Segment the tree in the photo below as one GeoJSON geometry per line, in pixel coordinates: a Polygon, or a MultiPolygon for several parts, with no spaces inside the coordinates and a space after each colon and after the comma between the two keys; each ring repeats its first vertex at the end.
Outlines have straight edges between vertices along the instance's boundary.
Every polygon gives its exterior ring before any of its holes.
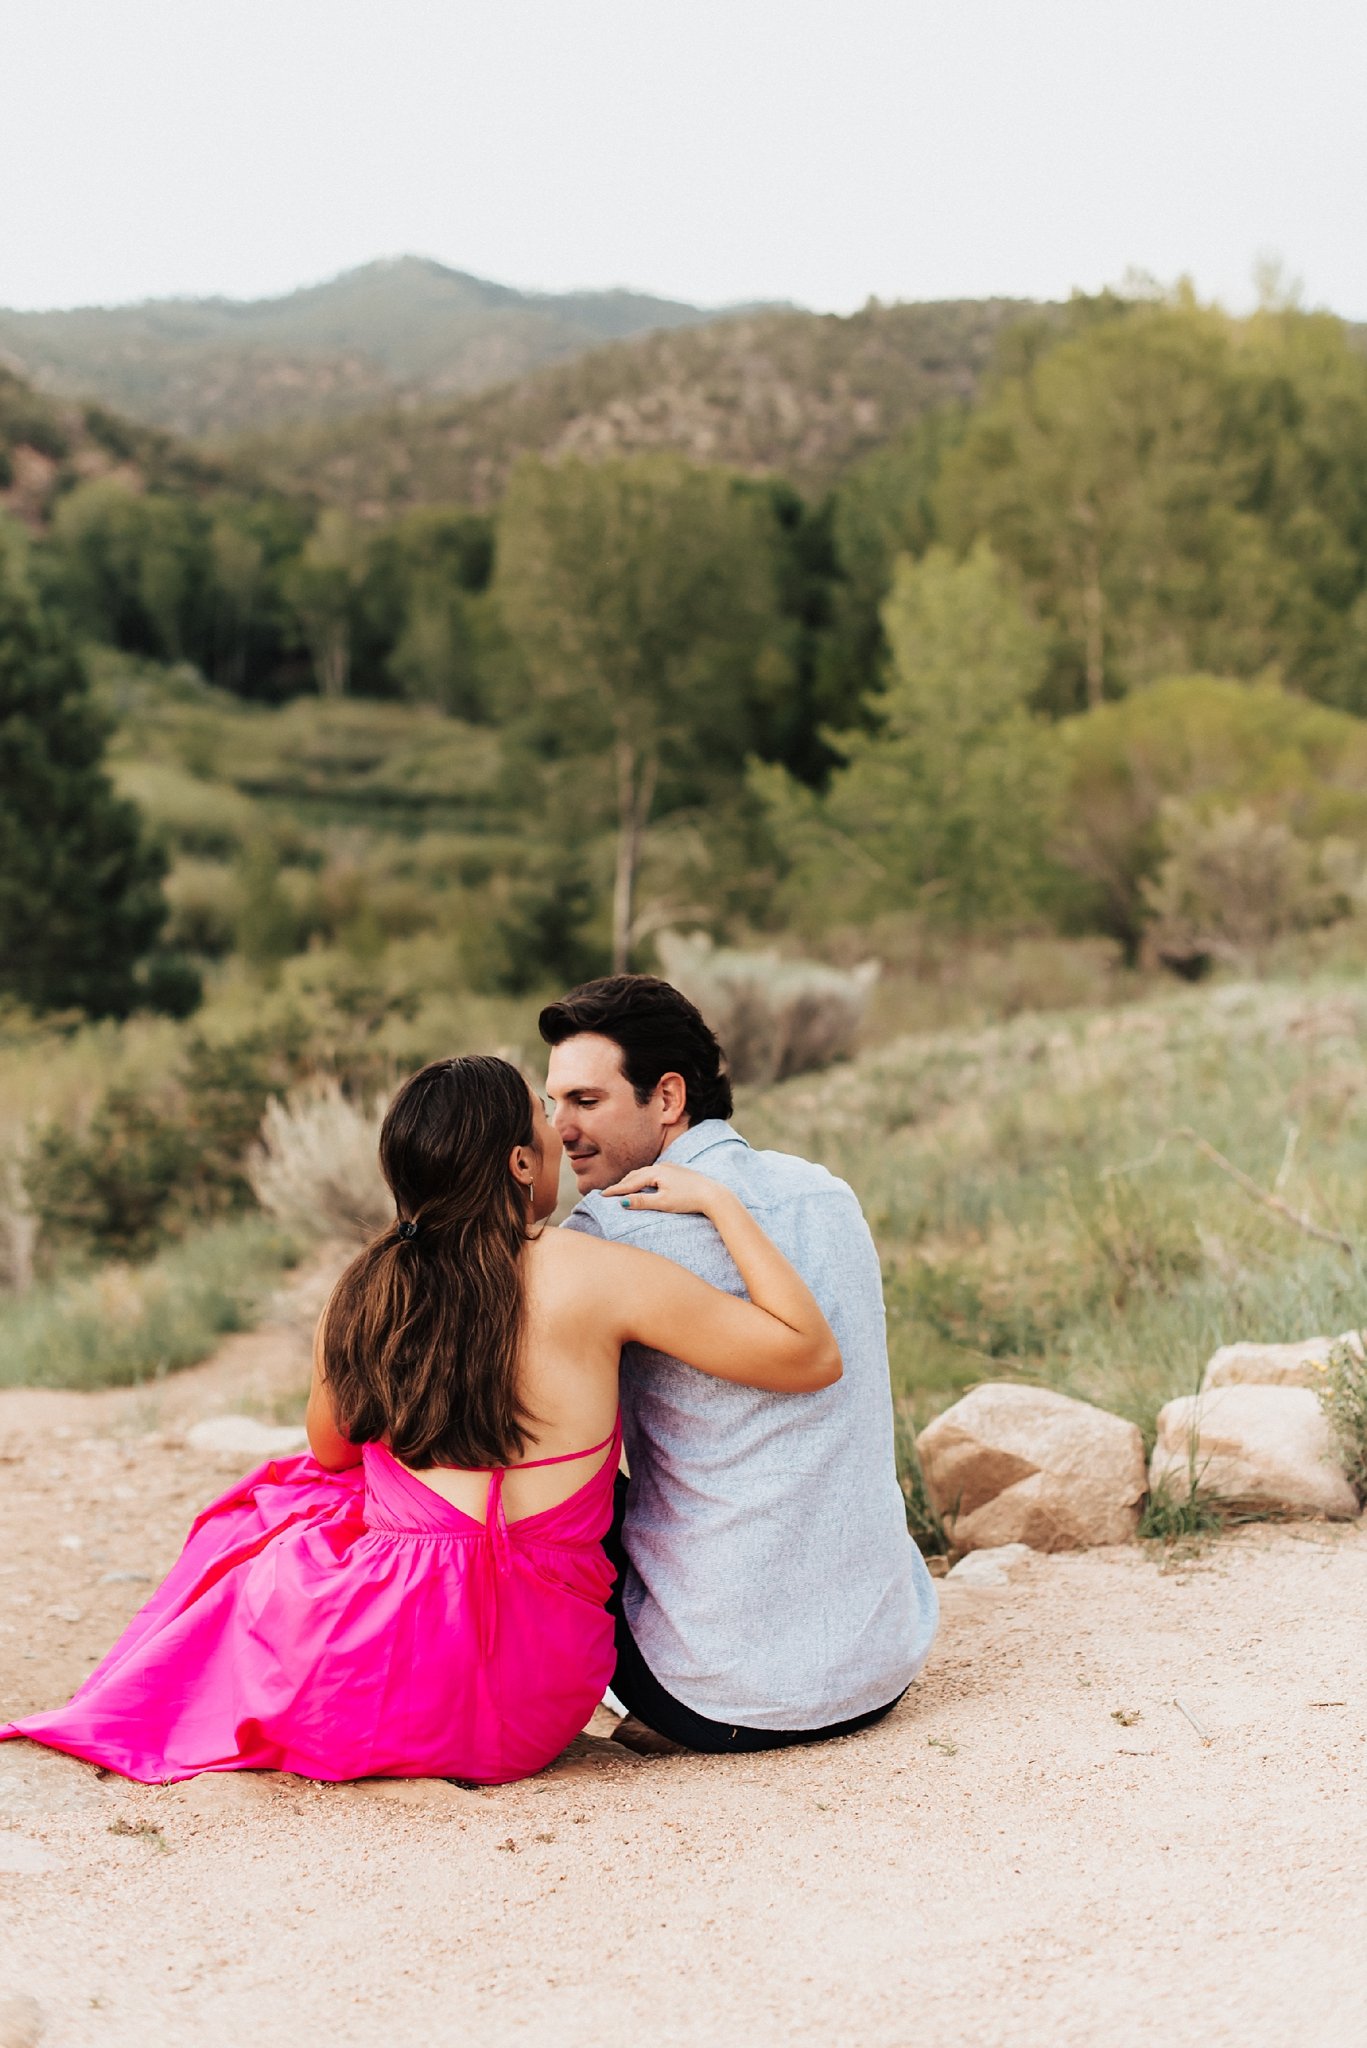
{"type": "Polygon", "coordinates": [[[53,519],[53,543],[61,592],[76,626],[92,636],[159,659],[174,660],[206,654],[211,559],[206,521],[199,505],[187,496],[141,491],[117,477],[105,477],[79,486],[60,501],[53,519]]]}
{"type": "Polygon", "coordinates": [[[320,695],[338,699],[347,693],[350,678],[356,603],[364,566],[364,547],[361,535],[346,514],[334,508],[325,508],[302,550],[285,572],[285,591],[297,614],[310,654],[320,695]]]}
{"type": "Polygon", "coordinates": [[[903,556],[881,618],[890,651],[885,686],[871,701],[872,730],[845,734],[835,742],[846,759],[819,800],[768,768],[753,772],[790,870],[785,895],[796,913],[818,921],[911,907],[958,925],[989,925],[1017,918],[1038,904],[1046,882],[1052,758],[1048,729],[1028,708],[1045,671],[1048,641],[989,548],[981,544],[961,563],[945,548],[933,548],[920,563],[903,556]]]}
{"type": "Polygon", "coordinates": [[[94,1015],[123,1015],[141,1004],[182,1014],[197,1001],[198,981],[183,963],[155,950],[168,911],[161,888],[165,857],[142,837],[135,807],[117,797],[101,765],[106,734],[75,653],[50,615],[41,608],[28,575],[22,538],[0,527],[0,990],[37,1010],[78,1007],[94,1015]]]}
{"type": "Polygon", "coordinates": [[[892,442],[865,458],[842,479],[833,496],[830,516],[839,573],[832,600],[830,624],[818,662],[819,698],[828,723],[851,727],[860,717],[863,703],[877,687],[888,650],[881,616],[899,557],[922,555],[936,538],[934,488],[947,451],[963,435],[965,412],[956,406],[932,412],[892,442]]]}
{"type": "Polygon", "coordinates": [[[361,595],[361,618],[355,665],[355,687],[379,693],[395,690],[411,700],[434,703],[454,716],[477,720],[486,714],[487,589],[492,569],[492,524],[480,514],[424,507],[393,521],[370,542],[361,595]]]}
{"type": "Polygon", "coordinates": [[[507,630],[521,658],[543,723],[544,746],[573,762],[581,821],[606,814],[615,829],[612,950],[616,968],[626,967],[637,932],[636,890],[645,837],[658,808],[697,800],[727,774],[737,783],[767,706],[785,686],[788,672],[779,647],[772,510],[762,496],[720,471],[695,468],[672,456],[650,456],[603,464],[522,462],[514,473],[500,516],[494,586],[507,630]]]}
{"type": "Polygon", "coordinates": [[[1119,311],[1046,352],[1022,375],[1008,378],[973,417],[963,440],[947,459],[936,498],[945,539],[962,548],[981,535],[1022,574],[1040,612],[1057,629],[1055,709],[1094,705],[1154,676],[1204,662],[1252,674],[1273,658],[1278,571],[1264,526],[1249,507],[1258,453],[1235,428],[1235,364],[1228,321],[1190,306],[1137,306],[1119,311]],[[1237,623],[1243,642],[1236,659],[1205,644],[1200,633],[1213,623],[1237,623]]]}
{"type": "Polygon", "coordinates": [[[1164,858],[1164,808],[1177,799],[1197,818],[1246,807],[1263,823],[1280,823],[1309,844],[1336,838],[1367,844],[1367,723],[1269,684],[1252,685],[1206,676],[1168,678],[1131,697],[1062,722],[1057,729],[1064,781],[1054,850],[1085,889],[1078,916],[1121,941],[1132,959],[1138,952],[1148,911],[1146,892],[1164,858]]]}
{"type": "Polygon", "coordinates": [[[982,535],[1021,573],[1038,612],[1056,629],[1050,706],[1065,713],[1168,675],[1201,670],[1249,679],[1275,668],[1292,686],[1333,701],[1367,706],[1367,666],[1351,610],[1367,587],[1367,362],[1336,320],[1272,307],[1240,323],[1180,292],[1163,301],[1094,303],[1073,319],[1070,336],[1001,380],[945,461],[933,502],[943,538],[962,549],[982,535]]]}

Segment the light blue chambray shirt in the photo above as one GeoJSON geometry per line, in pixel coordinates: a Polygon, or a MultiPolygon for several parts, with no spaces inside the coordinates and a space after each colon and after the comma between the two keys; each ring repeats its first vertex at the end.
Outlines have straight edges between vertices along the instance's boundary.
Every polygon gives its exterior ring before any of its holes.
{"type": "MultiPolygon", "coordinates": [[[[631,1474],[625,1524],[625,1611],[637,1644],[655,1677],[682,1703],[711,1720],[768,1731],[817,1729],[884,1706],[914,1679],[926,1659],[938,1620],[935,1587],[908,1531],[897,1479],[880,1264],[852,1189],[819,1166],[785,1153],[755,1151],[725,1121],[709,1120],[687,1130],[666,1149],[669,1162],[695,1167],[731,1187],[812,1288],[839,1341],[844,1376],[829,1388],[803,1395],[767,1392],[712,1378],[668,1355],[628,1346],[622,1368],[623,1426],[631,1474]]],[[[581,1199],[565,1225],[656,1251],[733,1294],[744,1294],[739,1273],[706,1219],[630,1210],[595,1193],[581,1199]]]]}

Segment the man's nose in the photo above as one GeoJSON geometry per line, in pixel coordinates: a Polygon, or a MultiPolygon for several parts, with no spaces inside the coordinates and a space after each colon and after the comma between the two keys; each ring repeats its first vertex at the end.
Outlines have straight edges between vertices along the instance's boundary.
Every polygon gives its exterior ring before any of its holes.
{"type": "Polygon", "coordinates": [[[553,1107],[550,1120],[554,1128],[558,1133],[564,1142],[576,1133],[570,1106],[563,1102],[556,1102],[553,1107]]]}

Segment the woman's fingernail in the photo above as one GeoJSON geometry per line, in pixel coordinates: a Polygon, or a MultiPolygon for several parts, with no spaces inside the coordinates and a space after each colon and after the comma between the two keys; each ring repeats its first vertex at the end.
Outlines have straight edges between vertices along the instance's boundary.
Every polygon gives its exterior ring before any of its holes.
{"type": "Polygon", "coordinates": [[[623,1197],[621,1200],[621,1206],[629,1208],[631,1204],[629,1197],[623,1197]]]}

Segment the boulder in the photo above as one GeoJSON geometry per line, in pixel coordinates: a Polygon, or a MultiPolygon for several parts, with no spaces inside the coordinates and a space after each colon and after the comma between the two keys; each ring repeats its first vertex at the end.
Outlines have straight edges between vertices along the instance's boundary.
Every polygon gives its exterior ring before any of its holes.
{"type": "Polygon", "coordinates": [[[1043,1388],[1007,1383],[990,1383],[974,1389],[928,1425],[917,1441],[930,1497],[950,1526],[954,1548],[965,1551],[1022,1543],[1036,1550],[1059,1550],[1130,1541],[1135,1537],[1146,1484],[1142,1439],[1136,1426],[1083,1402],[1043,1388]]]}
{"type": "Polygon", "coordinates": [[[0,2048],[36,2048],[45,2031],[45,2018],[38,2001],[28,1994],[0,1995],[0,2048]]]}
{"type": "Polygon", "coordinates": [[[1238,1507],[1347,1520],[1359,1512],[1355,1493],[1336,1457],[1330,1428],[1315,1392],[1300,1386],[1244,1384],[1214,1387],[1210,1392],[1171,1401],[1159,1412],[1156,1444],[1150,1467],[1151,1488],[1166,1482],[1173,1491],[1185,1496],[1193,1474],[1198,1491],[1238,1507]]]}
{"type": "Polygon", "coordinates": [[[1005,1545],[971,1551],[960,1559],[946,1574],[946,1583],[956,1587],[973,1589],[1006,1587],[1018,1574],[1019,1568],[1031,1554],[1030,1547],[1022,1543],[1011,1543],[1005,1545]]]}
{"type": "Polygon", "coordinates": [[[1219,1386],[1248,1384],[1311,1387],[1317,1375],[1316,1369],[1325,1362],[1335,1344],[1344,1344],[1362,1356],[1362,1342],[1358,1332],[1349,1331],[1337,1338],[1314,1337],[1294,1343],[1273,1344],[1237,1343],[1217,1348],[1206,1365],[1202,1381],[1202,1392],[1219,1386]]]}
{"type": "Polygon", "coordinates": [[[272,1427],[248,1416],[223,1415],[203,1420],[193,1425],[186,1433],[186,1441],[193,1449],[249,1458],[265,1458],[295,1454],[308,1448],[307,1432],[301,1427],[272,1427]]]}

